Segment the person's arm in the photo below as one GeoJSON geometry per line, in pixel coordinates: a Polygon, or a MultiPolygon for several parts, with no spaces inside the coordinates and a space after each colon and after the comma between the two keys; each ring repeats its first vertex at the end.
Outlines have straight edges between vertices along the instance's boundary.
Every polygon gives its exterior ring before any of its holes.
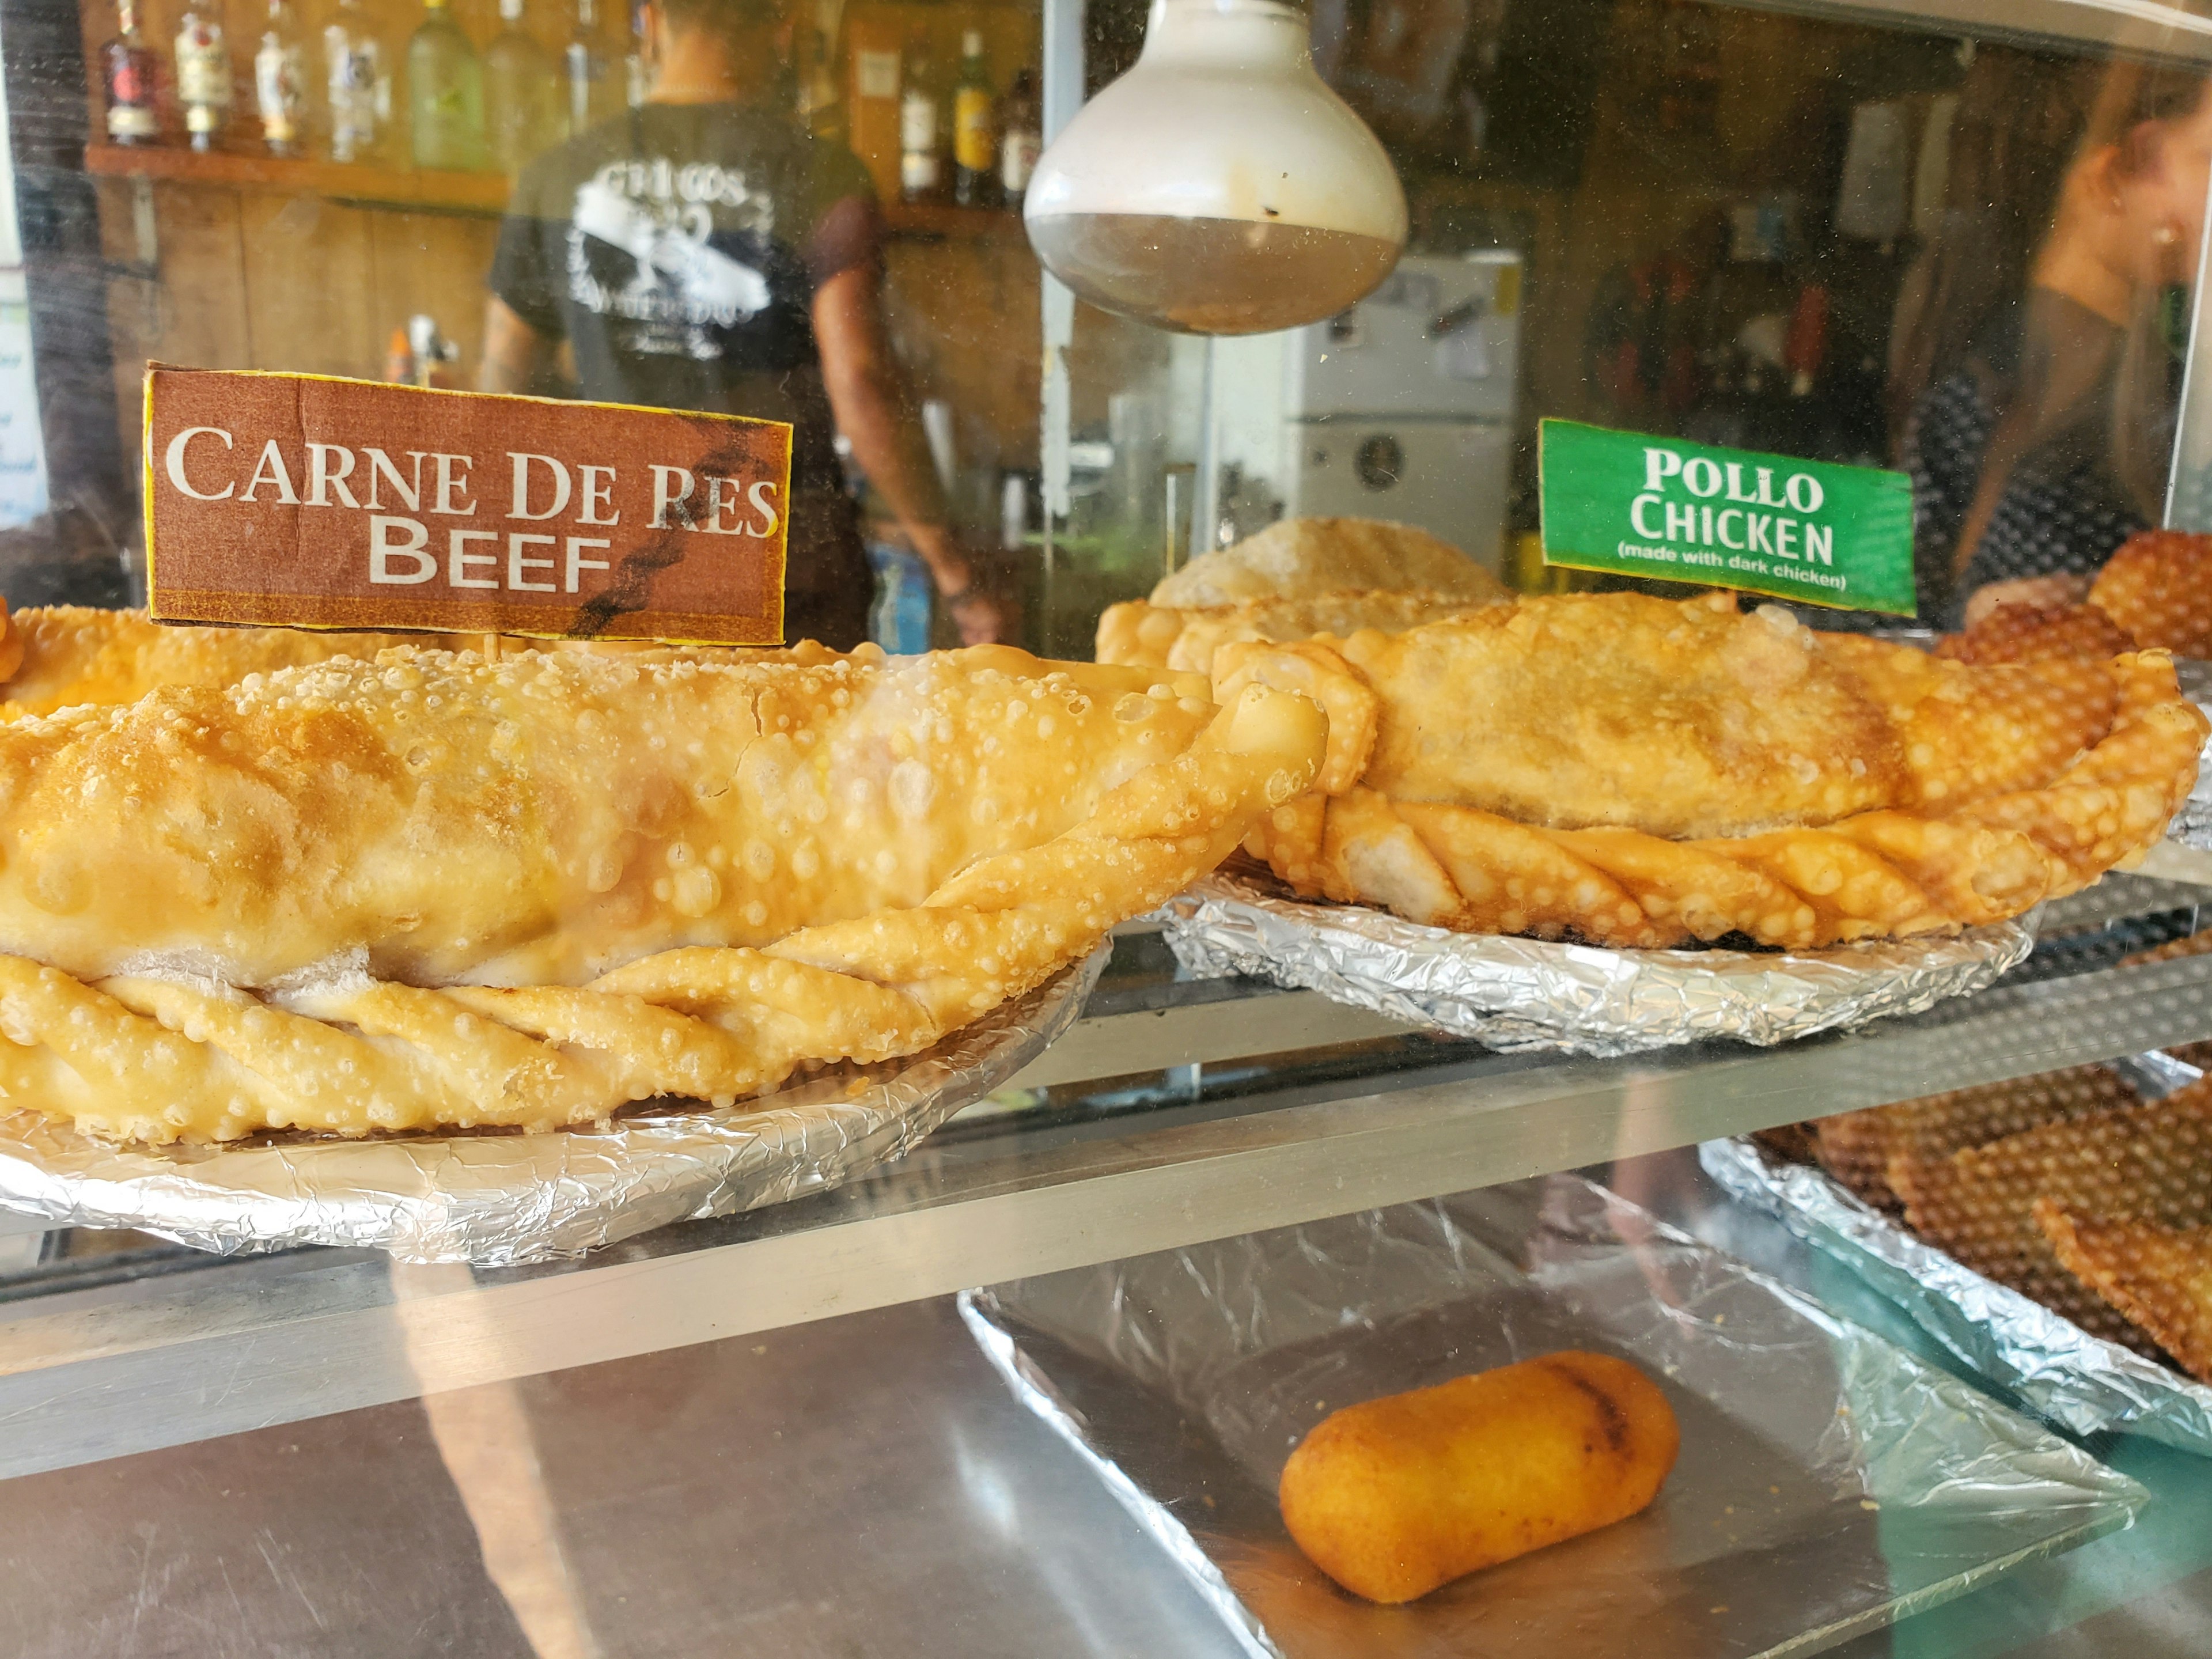
{"type": "Polygon", "coordinates": [[[945,503],[919,424],[903,415],[909,400],[882,325],[873,262],[862,261],[842,269],[817,285],[812,306],[812,318],[832,412],[858,463],[893,513],[915,550],[927,566],[966,643],[997,641],[1006,624],[1000,605],[976,585],[976,572],[948,526],[945,503]]]}
{"type": "Polygon", "coordinates": [[[483,357],[478,374],[478,390],[489,392],[525,393],[532,391],[548,356],[545,339],[501,299],[494,295],[488,301],[483,357]]]}

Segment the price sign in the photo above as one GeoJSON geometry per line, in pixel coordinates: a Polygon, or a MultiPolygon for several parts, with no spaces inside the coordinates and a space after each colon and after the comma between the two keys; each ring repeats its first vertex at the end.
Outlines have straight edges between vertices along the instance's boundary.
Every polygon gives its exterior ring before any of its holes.
{"type": "Polygon", "coordinates": [[[1815,605],[1911,617],[1915,614],[1911,480],[1899,473],[1702,445],[1553,419],[1539,426],[1543,555],[1547,564],[1734,588],[1815,605]]]}
{"type": "Polygon", "coordinates": [[[151,615],[161,621],[775,645],[781,641],[792,429],[783,422],[579,402],[441,391],[307,375],[155,368],[146,378],[145,499],[151,615]]]}

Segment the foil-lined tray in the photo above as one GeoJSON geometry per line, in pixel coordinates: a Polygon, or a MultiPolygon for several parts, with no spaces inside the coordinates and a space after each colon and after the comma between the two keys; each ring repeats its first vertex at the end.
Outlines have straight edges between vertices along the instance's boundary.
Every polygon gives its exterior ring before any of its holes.
{"type": "Polygon", "coordinates": [[[223,1146],[127,1147],[93,1139],[36,1112],[0,1117],[0,1205],[70,1225],[131,1228],[212,1252],[246,1253],[311,1244],[380,1248],[404,1262],[511,1266],[561,1259],[673,1222],[735,1213],[829,1189],[904,1152],[966,1105],[998,1088],[1044,1050],[1079,1014],[1110,953],[1102,949],[1027,995],[993,1011],[921,1054],[876,1065],[828,1067],[774,1094],[718,1111],[697,1102],[654,1103],[606,1127],[542,1133],[460,1133],[360,1139],[278,1135],[223,1146]]]}
{"type": "Polygon", "coordinates": [[[1170,947],[1186,970],[1202,978],[1247,974],[1318,992],[1342,1003],[1472,1038],[1498,1050],[1554,1050],[1605,1058],[1716,1037],[1766,1046],[1927,1009],[1939,1001],[1984,988],[2029,955],[2035,934],[2028,919],[1967,930],[1952,938],[1862,942],[1820,951],[1620,950],[1507,936],[1459,933],[1404,921],[1381,910],[1297,900],[1263,876],[1216,871],[1158,912],[1170,947]]]}
{"type": "Polygon", "coordinates": [[[2128,1525],[2148,1496],[2138,1485],[1993,1401],[1586,1180],[1557,1176],[964,1292],[963,1318],[1015,1395],[1067,1442],[1198,1588],[1249,1654],[1278,1659],[1580,1655],[1685,1659],[1810,1654],[1976,1588],[2021,1564],[2128,1525]],[[1289,1451],[1335,1407],[1568,1346],[1607,1351],[1639,1365],[1665,1389],[1683,1427],[1682,1455],[1656,1504],[1633,1519],[1461,1579],[1407,1607],[1375,1607],[1337,1588],[1299,1553],[1283,1527],[1273,1496],[1289,1451]]]}
{"type": "MultiPolygon", "coordinates": [[[[2167,839],[2199,850],[2212,851],[2212,738],[2208,738],[2200,759],[2196,785],[2168,826],[2167,839]]],[[[2212,718],[2212,662],[2190,659],[2176,659],[2175,666],[2178,683],[2185,695],[2212,718]]]]}
{"type": "Polygon", "coordinates": [[[1789,1162],[1746,1138],[1708,1141],[1699,1147],[1700,1165],[1732,1197],[1779,1219],[1791,1232],[1849,1270],[1907,1316],[1942,1347],[2048,1421],[2077,1436],[2113,1430],[2137,1434],[2200,1455],[2212,1456],[2212,1388],[2083,1330],[2056,1312],[1973,1271],[1870,1206],[1824,1170],[1789,1162]]]}

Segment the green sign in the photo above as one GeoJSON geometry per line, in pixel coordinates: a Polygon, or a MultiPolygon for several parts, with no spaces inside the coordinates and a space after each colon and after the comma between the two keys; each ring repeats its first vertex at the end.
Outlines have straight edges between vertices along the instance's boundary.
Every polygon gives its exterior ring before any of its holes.
{"type": "Polygon", "coordinates": [[[1911,486],[1904,474],[1729,449],[1547,418],[1539,426],[1543,554],[1547,564],[1742,590],[1816,605],[1914,616],[1911,486]]]}

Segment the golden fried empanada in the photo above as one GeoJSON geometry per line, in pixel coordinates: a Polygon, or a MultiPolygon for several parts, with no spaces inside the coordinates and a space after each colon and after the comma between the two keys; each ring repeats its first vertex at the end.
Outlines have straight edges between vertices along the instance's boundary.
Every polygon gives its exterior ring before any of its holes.
{"type": "Polygon", "coordinates": [[[2212,1225],[2180,1229],[2142,1221],[2114,1220],[2082,1214],[2047,1199],[2035,1206],[2035,1220],[2065,1267],[2146,1334],[2200,1382],[2212,1382],[2212,1225]]]}
{"type": "Polygon", "coordinates": [[[2106,562],[2091,587],[2087,600],[2142,646],[2197,658],[2212,656],[2212,535],[2157,529],[2139,532],[2128,539],[2106,562]]]}
{"type": "Polygon", "coordinates": [[[1256,683],[1303,690],[1330,709],[1332,729],[1321,799],[1292,802],[1268,815],[1249,846],[1297,890],[1344,902],[1381,903],[1418,922],[1626,945],[1666,946],[1736,934],[1789,948],[1943,931],[2006,919],[2146,853],[2191,787],[2208,722],[2178,691],[2170,659],[2158,653],[1974,667],[1859,635],[1814,634],[1776,605],[1746,615],[1724,594],[1679,603],[1616,593],[1526,599],[1393,635],[1376,630],[1290,645],[1224,643],[1213,657],[1217,696],[1256,683]]]}
{"type": "Polygon", "coordinates": [[[86,704],[111,705],[132,702],[160,685],[228,686],[246,676],[341,657],[371,658],[386,647],[429,642],[419,636],[307,631],[287,629],[169,626],[151,622],[144,611],[63,605],[0,611],[5,628],[0,649],[0,720],[86,704]]]}
{"type": "Polygon", "coordinates": [[[1504,599],[1474,600],[1443,593],[1358,590],[1298,598],[1268,597],[1223,606],[1183,610],[1141,600],[1112,605],[1102,615],[1097,634],[1097,657],[1100,662],[1207,673],[1219,646],[1237,641],[1291,642],[1323,635],[1343,636],[1367,628],[1393,632],[1464,615],[1504,599]]]}
{"type": "Polygon", "coordinates": [[[1281,520],[1225,549],[1203,552],[1156,585],[1150,597],[1154,605],[1182,608],[1233,605],[1249,600],[1304,599],[1344,591],[1381,590],[1437,593],[1480,602],[1504,598],[1506,590],[1490,571],[1427,531],[1386,520],[1355,518],[1297,518],[1281,520]]]}
{"type": "Polygon", "coordinates": [[[872,649],[811,665],[533,652],[500,662],[427,649],[283,669],[226,687],[167,686],[124,707],[81,707],[0,728],[0,1089],[108,1135],[225,1139],[269,1125],[349,1133],[451,1124],[553,1125],[601,1119],[629,1102],[667,1092],[725,1099],[772,1086],[801,1060],[878,1060],[918,1050],[1085,954],[1113,924],[1169,896],[1231,851],[1258,815],[1309,787],[1323,744],[1324,717],[1304,697],[1260,690],[1217,708],[1201,680],[1044,661],[1002,647],[889,662],[872,649]]]}

